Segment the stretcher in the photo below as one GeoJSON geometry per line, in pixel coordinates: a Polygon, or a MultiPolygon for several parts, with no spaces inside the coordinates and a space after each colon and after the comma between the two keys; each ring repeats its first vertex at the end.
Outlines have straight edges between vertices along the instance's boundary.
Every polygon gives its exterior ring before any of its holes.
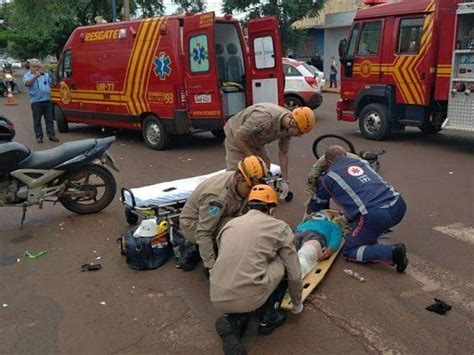
{"type": "MultiPolygon", "coordinates": [[[[143,187],[130,189],[126,188],[121,188],[121,200],[125,207],[125,215],[127,222],[131,225],[136,224],[140,218],[145,218],[155,216],[160,220],[166,218],[171,219],[179,216],[180,212],[190,195],[199,184],[209,178],[224,172],[226,170],[220,170],[215,172],[203,175],[161,183],[143,187]]],[[[281,180],[281,168],[277,165],[271,163],[271,177],[267,179],[267,184],[271,185],[279,193],[279,183],[281,180]]],[[[292,194],[288,193],[286,200],[291,200],[292,194]]]]}
{"type": "MultiPolygon", "coordinates": [[[[307,274],[303,280],[302,302],[304,302],[309,295],[310,295],[323,279],[336,259],[344,244],[345,239],[343,238],[340,246],[337,251],[332,254],[328,259],[318,262],[314,269],[307,274]]],[[[343,236],[345,237],[349,230],[346,219],[337,211],[332,211],[334,214],[333,222],[334,221],[340,224],[343,230],[343,236]]],[[[280,307],[282,309],[287,310],[291,310],[293,306],[289,292],[287,291],[280,307]]]]}

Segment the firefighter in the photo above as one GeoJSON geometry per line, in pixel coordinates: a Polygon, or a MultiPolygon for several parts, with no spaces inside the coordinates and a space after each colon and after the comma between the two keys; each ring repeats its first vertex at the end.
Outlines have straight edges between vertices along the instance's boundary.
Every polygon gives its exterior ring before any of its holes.
{"type": "Polygon", "coordinates": [[[255,311],[259,315],[258,334],[268,335],[286,322],[286,313],[279,308],[288,287],[294,306],[292,312],[297,314],[302,312],[302,284],[300,263],[293,241],[294,235],[288,224],[273,217],[273,212],[279,201],[275,192],[269,185],[258,185],[253,187],[248,199],[249,210],[245,215],[238,217],[227,223],[218,236],[219,255],[210,276],[210,298],[214,308],[225,314],[216,321],[215,328],[223,343],[224,354],[245,354],[245,349],[240,341],[249,320],[251,312],[255,311]]]}
{"type": "Polygon", "coordinates": [[[311,131],[315,125],[315,119],[313,111],[308,107],[301,107],[290,111],[277,105],[270,103],[260,103],[248,107],[235,115],[225,124],[224,129],[226,137],[224,142],[226,150],[226,170],[235,170],[238,162],[246,156],[253,155],[257,155],[263,158],[269,168],[270,166],[270,161],[265,145],[278,139],[279,153],[279,158],[283,180],[288,181],[288,162],[289,142],[291,137],[300,136],[311,131]]]}
{"type": "Polygon", "coordinates": [[[338,146],[330,146],[325,154],[327,167],[326,173],[318,179],[316,192],[308,206],[309,213],[329,208],[329,199],[332,198],[349,220],[354,221],[343,249],[343,255],[348,261],[365,262],[383,262],[395,265],[397,272],[403,273],[408,264],[405,245],[401,243],[393,245],[382,245],[377,243],[378,238],[383,232],[397,224],[403,219],[406,211],[406,205],[401,195],[395,188],[384,181],[370,166],[368,162],[347,156],[345,151],[338,146]]]}
{"type": "Polygon", "coordinates": [[[186,271],[194,269],[198,261],[202,259],[206,270],[211,270],[215,263],[214,240],[218,232],[229,220],[240,212],[247,197],[252,187],[257,184],[262,182],[262,179],[268,175],[267,167],[261,158],[254,156],[249,156],[239,162],[237,171],[225,172],[209,178],[201,183],[193,192],[182,209],[179,220],[181,231],[187,242],[182,251],[178,265],[186,271]]]}

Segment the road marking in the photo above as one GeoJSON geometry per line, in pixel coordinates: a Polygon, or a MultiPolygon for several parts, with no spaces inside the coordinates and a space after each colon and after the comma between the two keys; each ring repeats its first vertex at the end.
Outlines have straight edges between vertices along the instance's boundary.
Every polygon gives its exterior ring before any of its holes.
{"type": "MultiPolygon", "coordinates": [[[[452,302],[469,312],[474,314],[474,284],[460,280],[448,271],[422,258],[408,252],[409,264],[406,273],[420,283],[424,291],[429,292],[437,291],[440,298],[445,298],[444,300],[449,303],[452,302]]],[[[402,295],[409,298],[417,293],[412,291],[407,291],[402,295]]]]}
{"type": "Polygon", "coordinates": [[[436,231],[440,232],[458,240],[469,243],[474,245],[474,228],[468,227],[461,223],[457,223],[444,226],[439,226],[432,228],[436,231]]]}

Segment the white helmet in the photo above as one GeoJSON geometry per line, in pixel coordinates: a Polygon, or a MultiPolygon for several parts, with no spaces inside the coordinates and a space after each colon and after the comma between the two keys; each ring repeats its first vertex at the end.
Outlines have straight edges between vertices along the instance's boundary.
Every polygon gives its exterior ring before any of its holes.
{"type": "Polygon", "coordinates": [[[133,236],[137,238],[144,237],[152,237],[156,235],[157,233],[157,223],[156,218],[149,218],[141,221],[140,225],[135,231],[133,235],[133,236]]]}

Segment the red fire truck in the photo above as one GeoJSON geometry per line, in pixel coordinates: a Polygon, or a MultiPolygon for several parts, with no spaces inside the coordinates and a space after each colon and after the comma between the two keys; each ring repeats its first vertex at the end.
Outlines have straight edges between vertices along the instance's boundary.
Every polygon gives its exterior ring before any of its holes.
{"type": "Polygon", "coordinates": [[[278,33],[278,20],[274,17],[255,19],[248,23],[248,47],[239,22],[230,15],[216,18],[213,12],[180,16],[169,16],[76,28],[65,45],[57,70],[58,83],[53,89],[52,94],[56,119],[59,131],[68,132],[68,123],[75,122],[103,126],[142,130],[145,142],[152,148],[159,150],[165,148],[172,135],[189,133],[198,130],[212,131],[215,136],[223,136],[223,125],[228,118],[249,105],[259,102],[272,102],[283,105],[284,80],[282,67],[280,39],[278,33]]]}
{"type": "MultiPolygon", "coordinates": [[[[359,120],[359,126],[362,133],[368,139],[378,140],[388,137],[391,132],[404,130],[405,126],[417,126],[423,133],[436,133],[442,128],[474,131],[474,3],[463,2],[459,0],[402,0],[397,2],[390,2],[359,10],[357,13],[348,38],[341,41],[339,48],[342,71],[341,80],[341,97],[337,105],[337,116],[339,120],[350,121],[359,120]]],[[[381,3],[381,0],[366,0],[366,3],[381,3]]]]}

